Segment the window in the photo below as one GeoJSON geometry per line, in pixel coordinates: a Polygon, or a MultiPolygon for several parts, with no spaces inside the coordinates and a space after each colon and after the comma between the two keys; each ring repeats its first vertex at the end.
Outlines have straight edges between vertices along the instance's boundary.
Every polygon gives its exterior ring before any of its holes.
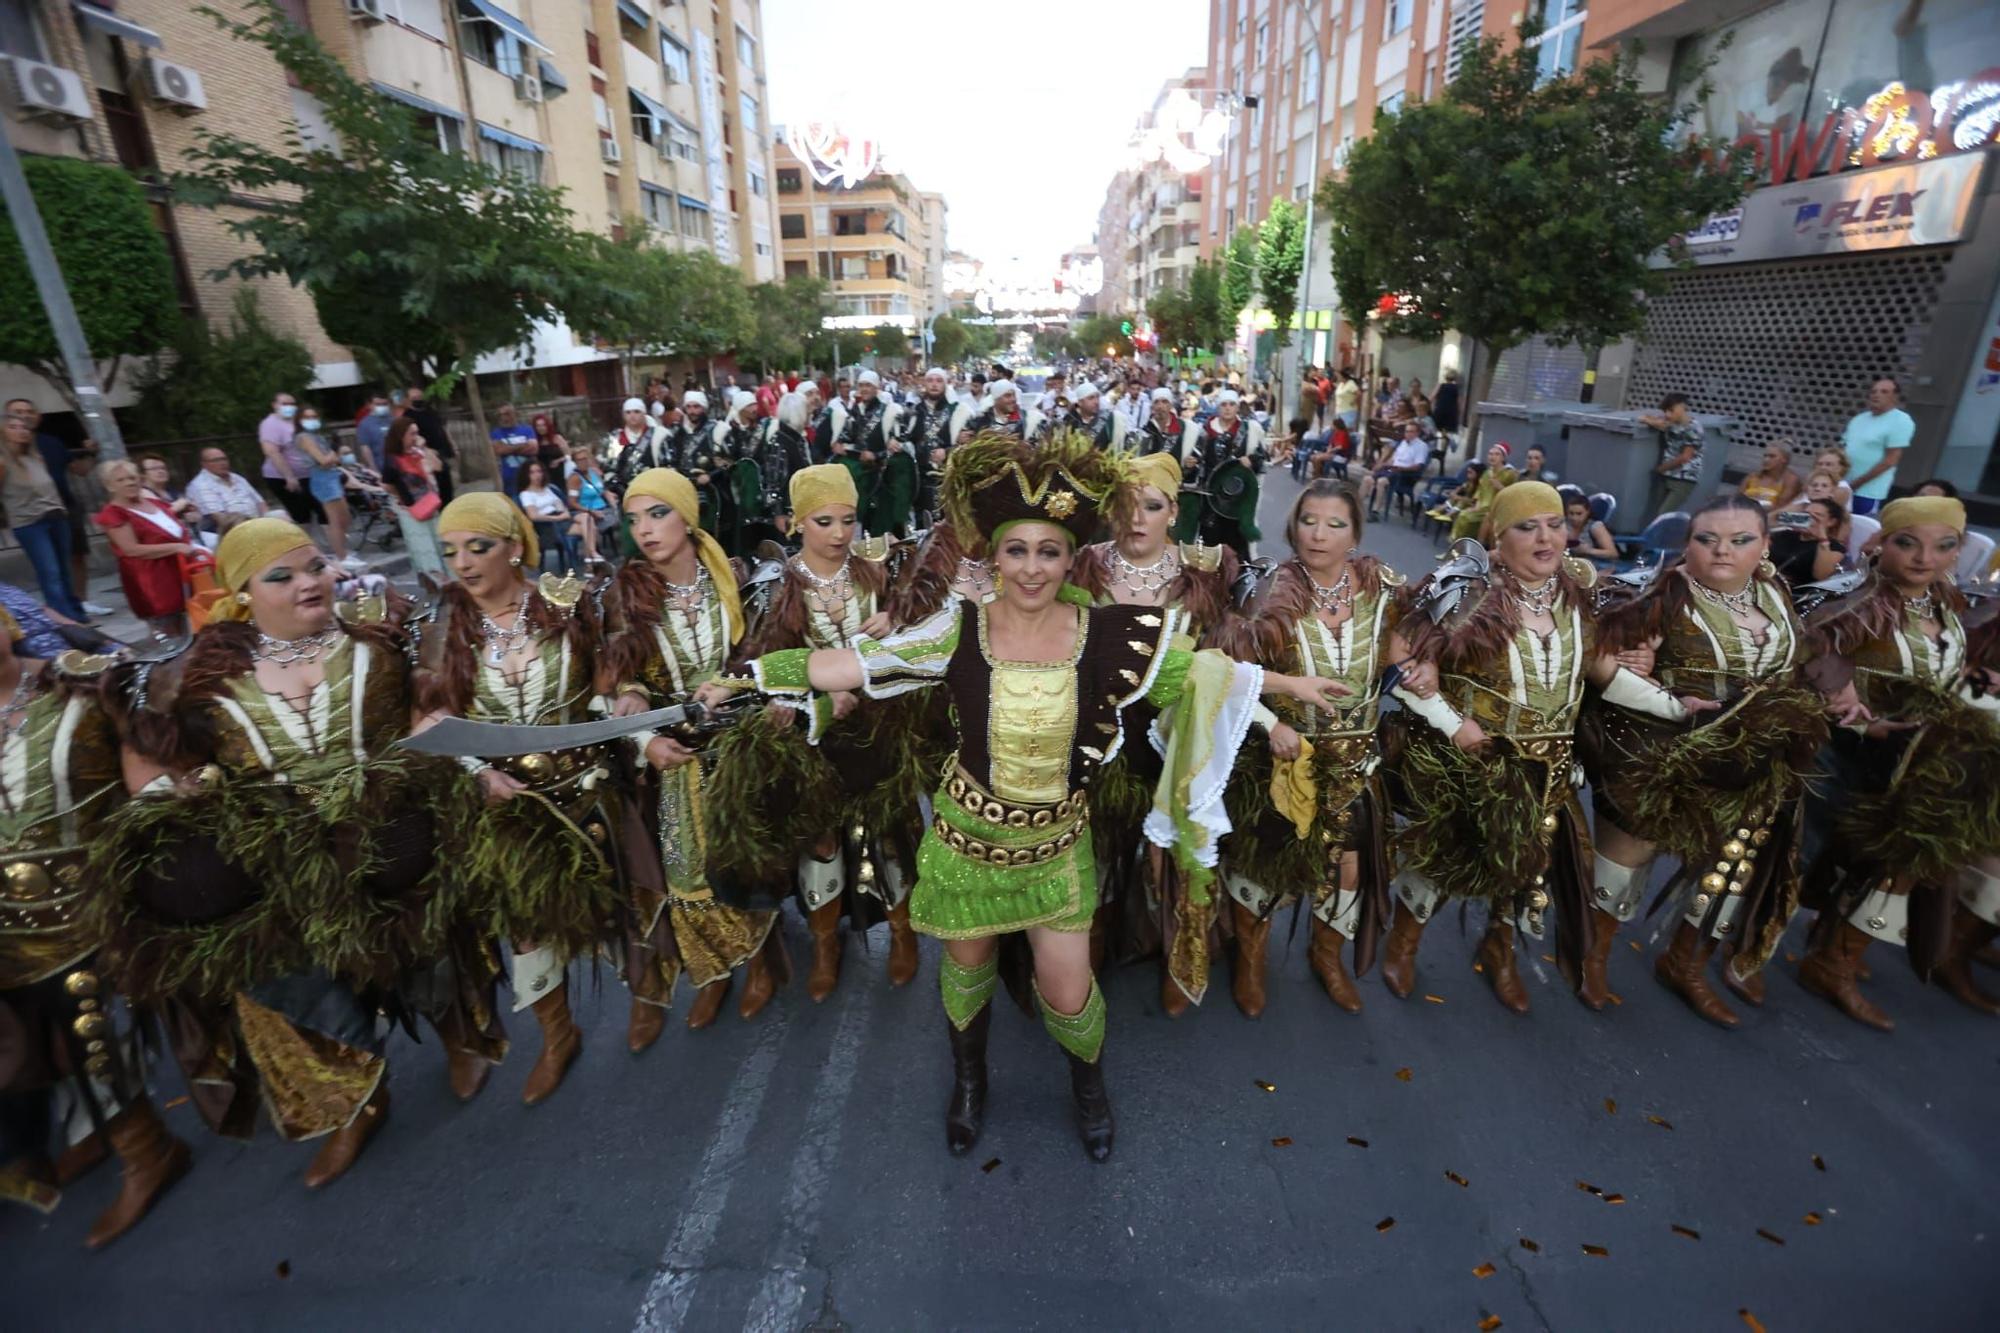
{"type": "Polygon", "coordinates": [[[593,107],[596,125],[601,130],[611,133],[615,128],[607,101],[603,93],[593,91],[593,107]]]}
{"type": "Polygon", "coordinates": [[[780,168],[777,173],[777,186],[780,194],[793,194],[801,192],[803,187],[801,171],[796,168],[780,168]]]}
{"type": "Polygon", "coordinates": [[[787,260],[784,264],[784,276],[788,279],[795,277],[804,277],[809,276],[809,263],[805,260],[787,260]]]}
{"type": "Polygon", "coordinates": [[[737,59],[739,63],[739,79],[747,71],[755,71],[757,51],[755,38],[739,26],[735,31],[737,59]]]}
{"type": "Polygon", "coordinates": [[[1379,99],[1376,110],[1377,116],[1400,111],[1404,104],[1406,95],[1405,90],[1399,89],[1379,99]]]}
{"type": "Polygon", "coordinates": [[[698,160],[698,147],[692,135],[678,125],[673,125],[669,131],[672,155],[680,160],[692,163],[698,160]]]}
{"type": "Polygon", "coordinates": [[[418,114],[415,119],[420,132],[432,139],[440,150],[447,153],[458,154],[464,152],[461,122],[444,117],[426,114],[418,114]]]}
{"type": "Polygon", "coordinates": [[[807,235],[804,215],[797,213],[783,213],[780,218],[780,236],[784,239],[804,239],[807,235]]]}
{"type": "Polygon", "coordinates": [[[864,235],[868,233],[867,212],[841,212],[833,215],[833,234],[841,236],[864,235]]]}
{"type": "Polygon", "coordinates": [[[1537,40],[1539,78],[1544,81],[1567,76],[1577,68],[1582,29],[1587,13],[1584,0],[1545,0],[1541,6],[1545,29],[1537,40]]]}
{"type": "Polygon", "coordinates": [[[661,40],[661,62],[670,82],[691,83],[689,49],[670,36],[663,34],[661,40]]]}
{"type": "Polygon", "coordinates": [[[1269,30],[1269,20],[1260,20],[1257,26],[1252,61],[1254,67],[1261,69],[1264,64],[1268,48],[1269,30]]]}
{"type": "Polygon", "coordinates": [[[518,76],[528,68],[526,51],[518,39],[482,14],[461,4],[459,29],[461,48],[465,57],[510,77],[518,76]]]}
{"type": "Polygon", "coordinates": [[[747,142],[754,143],[759,135],[758,102],[749,92],[740,92],[739,97],[739,110],[741,123],[747,142]]]}
{"type": "Polygon", "coordinates": [[[767,196],[768,188],[766,177],[760,170],[751,169],[747,172],[750,191],[754,197],[762,198],[767,196]]]}
{"type": "Polygon", "coordinates": [[[443,7],[441,0],[384,0],[382,8],[387,17],[403,25],[440,41],[445,39],[443,7]]]}
{"type": "Polygon", "coordinates": [[[661,190],[641,188],[643,216],[653,228],[669,232],[675,229],[676,221],[676,202],[672,196],[661,190]]]}
{"type": "Polygon", "coordinates": [[[869,277],[866,257],[843,255],[838,257],[838,277],[847,280],[861,280],[869,277]]]}
{"type": "Polygon", "coordinates": [[[680,232],[687,237],[700,237],[705,233],[706,210],[683,201],[679,203],[680,232]]]}
{"type": "Polygon", "coordinates": [[[482,135],[479,146],[481,161],[521,180],[539,183],[542,179],[543,153],[496,141],[482,135]]]}
{"type": "Polygon", "coordinates": [[[768,241],[758,240],[753,242],[754,253],[760,257],[769,257],[771,254],[771,247],[768,241]]]}
{"type": "Polygon", "coordinates": [[[884,275],[892,280],[898,277],[898,256],[892,252],[885,255],[886,266],[884,275]]]}
{"type": "Polygon", "coordinates": [[[655,146],[664,140],[666,132],[665,123],[654,116],[651,110],[637,94],[628,93],[629,109],[635,139],[650,146],[655,146]]]}
{"type": "Polygon", "coordinates": [[[1232,206],[1225,209],[1225,230],[1229,235],[1233,236],[1236,229],[1236,209],[1232,206]]]}
{"type": "Polygon", "coordinates": [[[1296,103],[1298,109],[1306,109],[1315,103],[1322,80],[1322,69],[1319,51],[1308,47],[1298,67],[1299,75],[1296,103]]]}
{"type": "Polygon", "coordinates": [[[1414,0],[1388,0],[1385,6],[1384,27],[1383,36],[1385,40],[1405,32],[1411,26],[1414,0]]]}
{"type": "Polygon", "coordinates": [[[34,17],[35,0],[0,0],[0,53],[38,61],[42,60],[44,50],[34,17]]]}

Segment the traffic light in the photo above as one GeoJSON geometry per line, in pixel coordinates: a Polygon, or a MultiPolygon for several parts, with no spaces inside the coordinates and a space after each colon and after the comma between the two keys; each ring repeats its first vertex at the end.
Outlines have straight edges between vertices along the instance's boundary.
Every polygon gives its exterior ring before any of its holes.
{"type": "Polygon", "coordinates": [[[1121,334],[1129,337],[1133,332],[1134,327],[1132,321],[1128,319],[1121,322],[1120,329],[1121,334]]]}

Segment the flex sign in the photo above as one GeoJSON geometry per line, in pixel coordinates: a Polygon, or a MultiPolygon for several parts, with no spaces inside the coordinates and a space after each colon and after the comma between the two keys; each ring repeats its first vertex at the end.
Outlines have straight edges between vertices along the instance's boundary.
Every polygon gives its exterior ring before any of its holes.
{"type": "Polygon", "coordinates": [[[1986,155],[1974,153],[1838,176],[1822,177],[1756,191],[1737,210],[1714,217],[1682,238],[1681,251],[1698,266],[1951,243],[1967,235],[1986,155]]]}

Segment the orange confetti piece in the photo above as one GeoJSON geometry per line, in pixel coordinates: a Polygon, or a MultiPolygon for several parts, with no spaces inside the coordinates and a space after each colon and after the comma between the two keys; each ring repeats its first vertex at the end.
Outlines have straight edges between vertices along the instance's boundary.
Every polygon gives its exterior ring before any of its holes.
{"type": "Polygon", "coordinates": [[[1396,1223],[1392,1216],[1384,1218],[1376,1224],[1376,1230],[1380,1233],[1386,1232],[1394,1227],[1396,1223]]]}
{"type": "Polygon", "coordinates": [[[1444,997],[1432,994],[1426,994],[1425,998],[1427,1002],[1441,1005],[1445,1003],[1444,997]]]}
{"type": "Polygon", "coordinates": [[[1481,1333],[1492,1333],[1502,1327],[1502,1321],[1500,1316],[1489,1314],[1480,1319],[1477,1326],[1481,1333]]]}
{"type": "Polygon", "coordinates": [[[1399,1080],[1407,1083],[1412,1081],[1413,1077],[1413,1070],[1407,1066],[1399,1069],[1395,1072],[1395,1077],[1399,1080]]]}
{"type": "Polygon", "coordinates": [[[1369,1141],[1365,1139],[1352,1136],[1348,1136],[1346,1142],[1350,1145],[1365,1149],[1369,1146],[1369,1141]]]}
{"type": "Polygon", "coordinates": [[[1782,1246],[1786,1243],[1783,1238],[1768,1230],[1760,1227],[1756,1230],[1757,1235],[1776,1245],[1782,1246]]]}
{"type": "Polygon", "coordinates": [[[1271,1142],[1273,1147],[1282,1148],[1291,1146],[1294,1140],[1289,1136],[1282,1136],[1272,1139],[1271,1142]]]}
{"type": "Polygon", "coordinates": [[[995,1157],[984,1163],[981,1169],[982,1172],[990,1174],[1001,1165],[1001,1158],[995,1157]]]}
{"type": "Polygon", "coordinates": [[[1254,1081],[1254,1085],[1262,1091],[1268,1093],[1274,1093],[1276,1089],[1276,1085],[1266,1080],[1259,1079],[1254,1081]]]}
{"type": "Polygon", "coordinates": [[[1827,1169],[1826,1165],[1821,1156],[1814,1154],[1811,1159],[1814,1166],[1821,1172],[1825,1172],[1827,1169]]]}
{"type": "Polygon", "coordinates": [[[1674,1128],[1672,1124],[1660,1116],[1654,1115],[1648,1115],[1647,1119],[1649,1123],[1670,1131],[1674,1128]]]}
{"type": "Polygon", "coordinates": [[[1608,1204],[1618,1205],[1626,1203],[1626,1198],[1620,1193],[1611,1193],[1603,1196],[1603,1200],[1608,1204]]]}
{"type": "Polygon", "coordinates": [[[1483,973],[1484,969],[1482,963],[1474,963],[1472,970],[1477,974],[1483,973]]]}
{"type": "Polygon", "coordinates": [[[1608,997],[1614,1006],[1622,1006],[1623,1001],[1621,995],[1615,992],[1608,992],[1608,997]]]}
{"type": "Polygon", "coordinates": [[[1680,1224],[1672,1224],[1671,1229],[1674,1233],[1696,1241],[1700,1240],[1700,1231],[1680,1224]]]}
{"type": "Polygon", "coordinates": [[[1554,965],[1557,961],[1554,955],[1545,953],[1541,956],[1543,961],[1554,965]]]}
{"type": "Polygon", "coordinates": [[[1584,1181],[1577,1181],[1577,1188],[1581,1191],[1589,1193],[1600,1198],[1605,1194],[1599,1187],[1584,1181]]]}
{"type": "Polygon", "coordinates": [[[1765,1326],[1745,1307],[1738,1310],[1739,1316],[1753,1333],[1766,1333],[1765,1326]]]}
{"type": "Polygon", "coordinates": [[[1607,1247],[1586,1243],[1581,1246],[1583,1253],[1595,1257],[1608,1257],[1609,1252],[1607,1247]]]}
{"type": "Polygon", "coordinates": [[[1628,943],[1633,952],[1643,952],[1641,945],[1637,940],[1629,940],[1628,943]]]}
{"type": "Polygon", "coordinates": [[[1448,1170],[1444,1172],[1445,1178],[1463,1188],[1469,1188],[1469,1182],[1466,1178],[1454,1171],[1448,1170]]]}
{"type": "Polygon", "coordinates": [[[1604,1106],[1607,1114],[1616,1114],[1617,1110],[1617,1104],[1615,1100],[1611,1098],[1604,1098],[1604,1106]]]}
{"type": "Polygon", "coordinates": [[[1812,1226],[1816,1226],[1821,1224],[1823,1220],[1822,1216],[1815,1211],[1806,1213],[1803,1219],[1806,1225],[1812,1226]]]}
{"type": "Polygon", "coordinates": [[[1519,1240],[1520,1247],[1532,1253],[1539,1253],[1540,1247],[1536,1242],[1530,1239],[1524,1237],[1519,1240]]]}
{"type": "Polygon", "coordinates": [[[1482,1280],[1491,1276],[1497,1271],[1496,1266],[1490,1262],[1486,1262],[1479,1265],[1471,1271],[1474,1276],[1482,1280]]]}

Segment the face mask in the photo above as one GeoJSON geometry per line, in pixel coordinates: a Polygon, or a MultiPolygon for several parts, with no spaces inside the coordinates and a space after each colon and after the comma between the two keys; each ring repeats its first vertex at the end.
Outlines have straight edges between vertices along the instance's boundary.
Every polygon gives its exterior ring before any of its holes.
{"type": "Polygon", "coordinates": [[[390,407],[385,404],[379,404],[371,407],[371,415],[377,417],[387,417],[390,413],[390,407]]]}
{"type": "Polygon", "coordinates": [[[289,404],[279,405],[278,413],[282,419],[289,420],[295,417],[297,412],[297,405],[289,404]]]}
{"type": "Polygon", "coordinates": [[[315,418],[305,418],[301,423],[302,429],[308,432],[317,432],[321,426],[321,422],[315,418]]]}
{"type": "Polygon", "coordinates": [[[356,465],[357,459],[351,450],[343,450],[340,455],[341,462],[346,465],[356,465]]]}

